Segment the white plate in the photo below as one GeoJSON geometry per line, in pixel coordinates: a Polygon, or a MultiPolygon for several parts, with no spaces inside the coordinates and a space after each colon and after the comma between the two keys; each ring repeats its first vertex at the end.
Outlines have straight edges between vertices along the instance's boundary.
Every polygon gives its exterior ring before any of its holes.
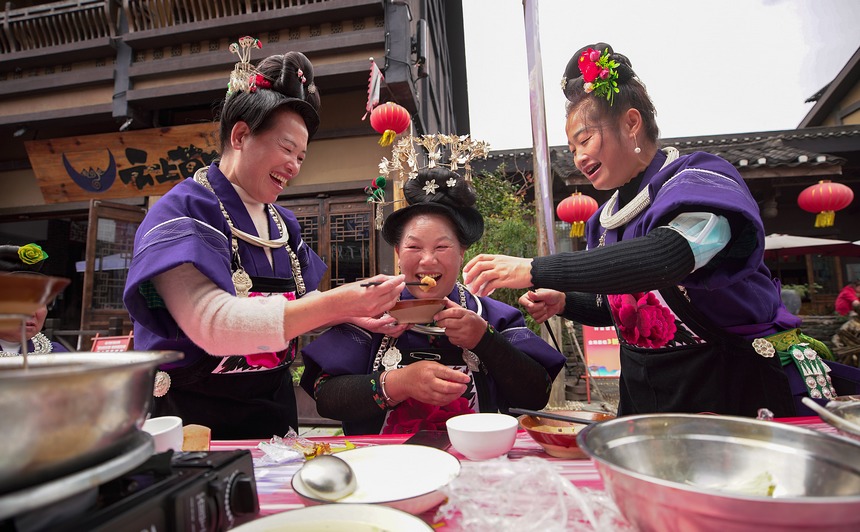
{"type": "Polygon", "coordinates": [[[414,332],[423,334],[440,335],[445,335],[445,328],[436,326],[416,324],[410,329],[414,332]]]}
{"type": "MultiPolygon", "coordinates": [[[[427,446],[400,444],[363,447],[341,452],[336,454],[350,465],[355,474],[357,486],[356,491],[336,503],[341,504],[380,504],[418,515],[441,503],[446,496],[439,490],[459,475],[460,463],[457,458],[446,452],[427,446]]],[[[306,505],[320,504],[329,502],[314,497],[303,484],[299,475],[293,475],[292,487],[306,505]]]]}
{"type": "Polygon", "coordinates": [[[347,530],[351,532],[377,532],[384,530],[403,532],[425,532],[432,531],[431,527],[420,519],[401,511],[383,506],[367,505],[338,505],[334,504],[303,508],[272,515],[250,522],[233,529],[236,532],[271,532],[288,530],[292,532],[338,532],[347,530]]]}

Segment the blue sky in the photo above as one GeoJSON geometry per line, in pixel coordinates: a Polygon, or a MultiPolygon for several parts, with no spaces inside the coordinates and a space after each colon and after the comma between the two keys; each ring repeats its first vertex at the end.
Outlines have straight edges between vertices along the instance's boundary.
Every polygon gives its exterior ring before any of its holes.
{"type": "MultiPolygon", "coordinates": [[[[805,100],[834,78],[860,45],[860,0],[615,0],[598,2],[578,0],[537,0],[546,107],[547,136],[550,146],[567,144],[564,135],[564,100],[558,85],[565,65],[577,48],[598,41],[609,42],[617,52],[627,55],[655,102],[662,137],[670,137],[794,129],[813,106],[805,100]]],[[[491,149],[526,148],[532,145],[523,7],[522,0],[463,0],[466,38],[467,73],[472,137],[490,142],[491,149]]]]}

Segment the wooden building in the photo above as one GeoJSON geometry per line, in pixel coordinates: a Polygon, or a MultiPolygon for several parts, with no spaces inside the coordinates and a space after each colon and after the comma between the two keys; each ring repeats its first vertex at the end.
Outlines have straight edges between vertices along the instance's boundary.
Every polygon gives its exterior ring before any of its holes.
{"type": "Polygon", "coordinates": [[[380,158],[391,151],[376,144],[379,136],[364,119],[372,57],[384,75],[380,101],[393,100],[411,111],[415,133],[469,133],[462,9],[460,0],[72,0],[57,1],[16,0],[0,12],[0,230],[0,243],[39,243],[51,254],[45,272],[73,279],[52,316],[59,319],[63,329],[105,329],[110,317],[126,316],[121,299],[134,233],[148,206],[171,187],[217,156],[217,131],[212,122],[214,105],[224,96],[228,76],[238,58],[228,50],[230,43],[247,34],[263,42],[251,61],[291,50],[303,52],[312,61],[322,102],[320,130],[310,144],[307,162],[278,202],[294,210],[304,229],[304,238],[330,266],[321,289],[393,269],[392,254],[376,236],[363,188],[377,175],[380,158]]]}

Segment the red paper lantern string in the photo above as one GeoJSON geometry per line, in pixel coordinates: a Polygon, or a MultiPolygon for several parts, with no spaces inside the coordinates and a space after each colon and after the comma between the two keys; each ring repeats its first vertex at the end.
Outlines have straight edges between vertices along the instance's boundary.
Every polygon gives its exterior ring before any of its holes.
{"type": "Polygon", "coordinates": [[[411,118],[408,111],[403,107],[393,102],[388,102],[374,108],[371,114],[370,123],[374,130],[383,135],[379,141],[379,145],[384,146],[391,145],[396,135],[401,133],[409,127],[411,122],[411,118]]]}
{"type": "Polygon", "coordinates": [[[798,197],[798,205],[803,209],[809,212],[817,213],[815,227],[829,227],[834,224],[836,211],[846,208],[853,200],[854,194],[851,188],[841,183],[835,183],[828,180],[824,180],[803,190],[798,197]]]}
{"type": "Polygon", "coordinates": [[[579,192],[575,192],[560,202],[556,209],[557,215],[561,220],[571,224],[570,238],[584,236],[584,227],[585,223],[594,213],[599,208],[596,200],[579,192]]]}

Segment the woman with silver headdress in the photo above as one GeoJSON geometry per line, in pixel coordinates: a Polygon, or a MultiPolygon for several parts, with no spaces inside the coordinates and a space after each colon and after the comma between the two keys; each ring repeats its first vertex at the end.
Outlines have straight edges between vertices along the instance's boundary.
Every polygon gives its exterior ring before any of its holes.
{"type": "Polygon", "coordinates": [[[552,382],[565,363],[565,358],[527,328],[520,310],[486,297],[477,297],[457,281],[466,249],[482,237],[484,224],[481,214],[474,208],[475,197],[472,187],[457,173],[438,167],[419,171],[416,177],[405,181],[403,192],[408,206],[395,211],[383,222],[382,235],[395,249],[401,270],[409,281],[423,286],[408,285],[400,295],[402,300],[444,298],[446,306],[434,316],[432,325],[395,326],[387,333],[374,333],[350,324],[335,326],[301,351],[306,367],[301,384],[316,400],[319,414],[342,422],[345,434],[388,433],[412,433],[422,429],[445,430],[446,419],[467,412],[506,412],[509,407],[540,409],[547,404],[552,382]]]}

